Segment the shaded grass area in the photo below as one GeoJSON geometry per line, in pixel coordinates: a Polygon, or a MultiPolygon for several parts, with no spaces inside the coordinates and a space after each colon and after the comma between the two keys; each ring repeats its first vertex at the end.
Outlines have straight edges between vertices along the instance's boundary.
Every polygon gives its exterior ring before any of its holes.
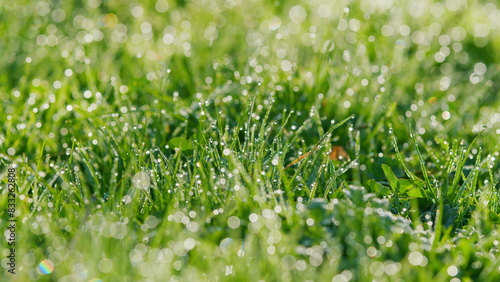
{"type": "MultiPolygon", "coordinates": [[[[9,167],[17,166],[18,268],[14,281],[97,281],[227,280],[304,281],[432,280],[441,281],[499,280],[500,267],[498,253],[499,191],[499,53],[499,10],[492,2],[415,2],[386,4],[363,1],[284,1],[154,1],[141,3],[128,1],[50,2],[2,4],[0,15],[6,21],[0,28],[2,52],[0,59],[0,92],[2,99],[0,146],[3,184],[9,167]],[[38,264],[47,259],[55,270],[45,275],[38,264]],[[331,156],[332,145],[345,151],[340,158],[331,156]]],[[[7,190],[2,187],[0,202],[7,206],[7,190]]],[[[0,222],[6,226],[7,212],[2,208],[0,222]]]]}

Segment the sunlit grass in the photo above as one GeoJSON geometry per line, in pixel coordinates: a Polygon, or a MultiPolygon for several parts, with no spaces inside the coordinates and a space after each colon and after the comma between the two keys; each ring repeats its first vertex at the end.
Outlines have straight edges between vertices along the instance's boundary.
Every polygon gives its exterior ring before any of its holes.
{"type": "MultiPolygon", "coordinates": [[[[406,1],[393,3],[382,1],[95,1],[73,2],[1,2],[0,94],[2,98],[0,152],[2,182],[0,222],[7,226],[7,168],[17,166],[17,219],[17,271],[12,281],[196,281],[200,280],[249,281],[443,281],[500,280],[499,231],[500,68],[500,9],[493,2],[459,1],[406,1]],[[330,154],[333,146],[342,153],[330,154]]],[[[8,244],[2,244],[2,266],[7,269],[8,244]]]]}

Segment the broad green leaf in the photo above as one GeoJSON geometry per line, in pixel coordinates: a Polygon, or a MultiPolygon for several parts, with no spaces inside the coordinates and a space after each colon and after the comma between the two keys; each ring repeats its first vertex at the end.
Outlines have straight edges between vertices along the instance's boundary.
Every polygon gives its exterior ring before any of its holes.
{"type": "Polygon", "coordinates": [[[377,194],[379,196],[385,196],[389,195],[390,191],[391,190],[387,187],[378,182],[373,179],[369,179],[363,183],[363,185],[367,190],[368,192],[377,194]]]}
{"type": "Polygon", "coordinates": [[[412,180],[404,179],[398,179],[395,175],[390,167],[382,163],[382,167],[391,188],[394,192],[398,193],[402,196],[417,198],[425,198],[425,193],[423,189],[426,183],[419,179],[412,180]]]}
{"type": "Polygon", "coordinates": [[[402,179],[398,179],[399,190],[401,194],[405,195],[409,197],[420,198],[424,198],[424,194],[422,190],[423,187],[425,187],[425,183],[423,181],[415,180],[402,179]]]}
{"type": "Polygon", "coordinates": [[[398,185],[398,179],[394,174],[392,170],[388,165],[384,164],[382,164],[382,168],[392,190],[397,193],[399,192],[398,185]]]}
{"type": "Polygon", "coordinates": [[[193,148],[192,144],[186,139],[181,137],[174,137],[176,138],[172,138],[169,143],[169,146],[180,149],[181,151],[192,150],[193,148]]]}

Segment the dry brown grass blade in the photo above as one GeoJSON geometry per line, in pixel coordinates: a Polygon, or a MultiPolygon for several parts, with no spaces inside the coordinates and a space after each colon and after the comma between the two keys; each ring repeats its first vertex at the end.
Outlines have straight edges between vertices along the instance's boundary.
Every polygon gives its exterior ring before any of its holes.
{"type": "Polygon", "coordinates": [[[337,145],[333,145],[335,146],[332,146],[332,149],[329,155],[331,160],[350,160],[350,156],[349,155],[342,146],[337,145]]]}
{"type": "Polygon", "coordinates": [[[317,150],[319,149],[320,145],[327,136],[334,130],[345,123],[355,117],[352,115],[335,125],[331,128],[322,136],[318,142],[311,151],[307,152],[308,153],[303,154],[294,160],[288,165],[284,168],[286,169],[290,167],[299,162],[305,158],[308,157],[317,150]]]}
{"type": "Polygon", "coordinates": [[[307,157],[313,153],[314,152],[314,148],[313,150],[308,152],[304,154],[303,154],[295,159],[289,164],[284,168],[287,169],[295,164],[299,162],[303,159],[307,157]]]}

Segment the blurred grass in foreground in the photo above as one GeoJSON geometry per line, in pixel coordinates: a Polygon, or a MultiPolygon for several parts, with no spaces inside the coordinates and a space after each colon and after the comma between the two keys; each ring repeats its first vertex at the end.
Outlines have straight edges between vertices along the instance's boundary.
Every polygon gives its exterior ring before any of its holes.
{"type": "MultiPolygon", "coordinates": [[[[400,281],[499,281],[500,263],[498,254],[500,101],[499,92],[500,10],[493,1],[408,1],[404,2],[364,1],[88,1],[3,1],[0,5],[0,94],[2,98],[0,152],[2,183],[6,184],[7,167],[18,165],[18,273],[12,281],[125,281],[202,280],[247,281],[306,281],[400,281]],[[332,160],[328,153],[333,145],[342,147],[350,158],[332,160]],[[329,135],[324,133],[350,115],[355,115],[329,135]],[[40,263],[54,266],[48,275],[40,263]],[[287,169],[283,168],[302,156],[302,160],[287,169]]],[[[7,207],[7,191],[2,184],[0,204],[7,207]]],[[[0,209],[1,223],[6,226],[7,209],[0,209]]],[[[7,244],[3,247],[2,267],[6,267],[7,244]]]]}

